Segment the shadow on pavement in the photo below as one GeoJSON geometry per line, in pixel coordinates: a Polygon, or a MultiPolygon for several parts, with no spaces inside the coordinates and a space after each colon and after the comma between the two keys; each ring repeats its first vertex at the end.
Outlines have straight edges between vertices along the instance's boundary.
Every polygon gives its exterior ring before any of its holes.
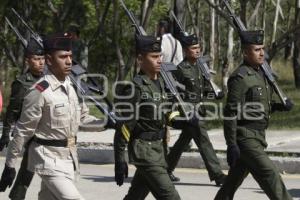
{"type": "Polygon", "coordinates": [[[292,189],[288,190],[292,196],[293,198],[300,197],[300,189],[292,189]]]}
{"type": "Polygon", "coordinates": [[[190,186],[210,186],[217,187],[214,183],[210,184],[206,184],[192,183],[178,182],[177,182],[173,184],[175,185],[190,186]]]}
{"type": "MultiPolygon", "coordinates": [[[[103,176],[87,175],[81,175],[81,177],[80,175],[81,179],[91,180],[95,182],[115,182],[114,177],[110,176],[103,176]]],[[[130,183],[132,179],[132,177],[127,177],[129,178],[125,178],[124,181],[125,182],[130,183]]]]}

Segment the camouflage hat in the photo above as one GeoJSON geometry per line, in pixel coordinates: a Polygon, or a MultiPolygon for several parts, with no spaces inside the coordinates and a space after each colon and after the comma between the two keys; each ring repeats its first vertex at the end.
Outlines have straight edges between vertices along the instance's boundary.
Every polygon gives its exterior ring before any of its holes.
{"type": "Polygon", "coordinates": [[[53,35],[47,36],[44,40],[44,45],[45,51],[49,52],[50,51],[61,50],[70,51],[72,48],[72,37],[70,33],[58,33],[53,35]]]}
{"type": "Polygon", "coordinates": [[[43,55],[44,53],[44,49],[35,39],[31,38],[30,39],[28,42],[27,46],[24,51],[25,56],[36,55],[43,55]]]}
{"type": "Polygon", "coordinates": [[[262,45],[264,41],[264,31],[262,30],[259,30],[255,31],[242,31],[240,34],[241,42],[243,45],[247,45],[251,44],[256,45],[262,45]]]}
{"type": "Polygon", "coordinates": [[[199,44],[199,39],[196,34],[189,35],[181,34],[179,37],[180,42],[181,44],[184,48],[194,45],[199,44]]]}
{"type": "Polygon", "coordinates": [[[161,38],[159,37],[150,36],[136,35],[136,51],[139,53],[143,53],[143,52],[147,53],[148,52],[161,52],[161,38]]]}

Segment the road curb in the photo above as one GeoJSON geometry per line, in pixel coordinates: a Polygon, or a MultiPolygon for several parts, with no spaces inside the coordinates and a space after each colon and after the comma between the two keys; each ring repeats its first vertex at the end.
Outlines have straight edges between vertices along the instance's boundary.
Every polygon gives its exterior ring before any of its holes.
{"type": "MultiPolygon", "coordinates": [[[[106,148],[100,148],[94,147],[96,148],[84,147],[78,147],[78,153],[80,162],[88,163],[101,164],[110,164],[114,163],[114,153],[112,147],[106,148]]],[[[296,173],[300,173],[300,158],[286,157],[270,156],[270,158],[282,173],[289,173],[291,174],[296,173]]],[[[201,157],[198,152],[186,152],[182,154],[182,156],[177,167],[182,168],[196,168],[205,169],[204,163],[201,157]]],[[[217,156],[220,162],[222,170],[227,170],[228,167],[225,154],[218,153],[217,156]]]]}

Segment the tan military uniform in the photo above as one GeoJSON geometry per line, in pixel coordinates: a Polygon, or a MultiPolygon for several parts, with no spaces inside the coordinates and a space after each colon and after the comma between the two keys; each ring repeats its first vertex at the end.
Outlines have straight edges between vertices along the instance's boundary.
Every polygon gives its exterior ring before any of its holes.
{"type": "Polygon", "coordinates": [[[42,145],[33,140],[29,148],[29,153],[28,170],[38,173],[42,179],[42,189],[40,193],[39,199],[82,199],[72,181],[74,178],[74,172],[79,170],[77,151],[75,143],[75,139],[78,129],[79,123],[87,123],[91,122],[95,123],[97,119],[88,115],[88,109],[84,104],[80,105],[78,99],[77,95],[68,77],[66,79],[64,83],[59,82],[54,75],[49,72],[42,79],[30,89],[24,100],[23,107],[23,111],[14,131],[15,135],[9,146],[6,163],[10,167],[15,167],[17,157],[21,152],[23,147],[32,137],[47,140],[68,140],[68,147],[57,147],[49,145],[42,145]]]}

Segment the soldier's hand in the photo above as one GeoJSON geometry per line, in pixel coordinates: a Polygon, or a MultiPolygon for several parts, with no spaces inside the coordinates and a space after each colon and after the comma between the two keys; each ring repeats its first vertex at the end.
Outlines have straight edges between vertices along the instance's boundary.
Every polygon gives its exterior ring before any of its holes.
{"type": "Polygon", "coordinates": [[[227,148],[227,160],[228,164],[230,167],[234,167],[235,166],[237,161],[240,157],[240,150],[238,146],[239,145],[229,145],[227,148]]]}
{"type": "Polygon", "coordinates": [[[0,139],[0,151],[1,151],[5,148],[3,147],[7,147],[10,140],[9,135],[3,134],[2,135],[0,139]]]}
{"type": "Polygon", "coordinates": [[[286,105],[283,107],[285,107],[285,111],[290,111],[293,107],[294,105],[291,99],[287,98],[289,99],[286,99],[286,105]]]}
{"type": "Polygon", "coordinates": [[[284,105],[281,103],[273,103],[272,106],[272,112],[279,111],[290,111],[293,107],[294,105],[292,101],[290,101],[292,100],[288,98],[287,100],[286,98],[286,104],[284,105]]]}
{"type": "Polygon", "coordinates": [[[11,187],[12,184],[14,180],[16,175],[16,171],[15,168],[8,167],[6,164],[2,174],[0,182],[0,192],[4,192],[5,191],[7,187],[11,187]]]}
{"type": "Polygon", "coordinates": [[[128,166],[126,162],[116,162],[115,165],[115,178],[116,184],[120,186],[123,185],[124,179],[128,177],[128,166]]]}

